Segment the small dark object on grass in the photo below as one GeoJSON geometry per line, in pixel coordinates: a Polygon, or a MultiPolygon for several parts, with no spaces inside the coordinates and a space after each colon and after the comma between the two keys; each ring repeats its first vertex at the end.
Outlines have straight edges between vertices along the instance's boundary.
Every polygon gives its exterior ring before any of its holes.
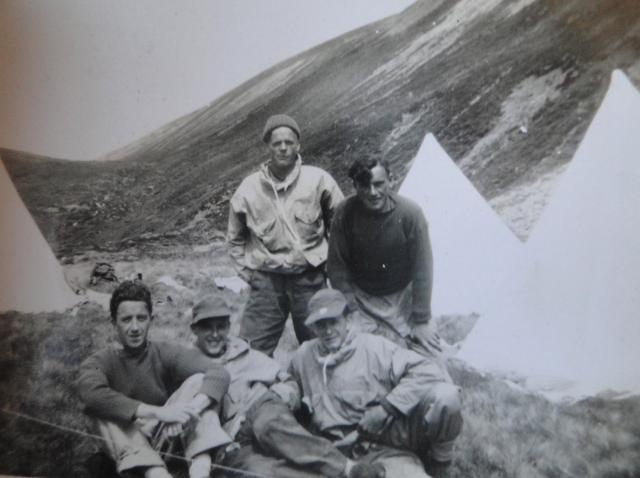
{"type": "Polygon", "coordinates": [[[118,283],[119,280],[115,273],[115,270],[111,264],[103,262],[96,264],[92,271],[89,284],[93,287],[98,289],[102,292],[112,292],[118,283]]]}

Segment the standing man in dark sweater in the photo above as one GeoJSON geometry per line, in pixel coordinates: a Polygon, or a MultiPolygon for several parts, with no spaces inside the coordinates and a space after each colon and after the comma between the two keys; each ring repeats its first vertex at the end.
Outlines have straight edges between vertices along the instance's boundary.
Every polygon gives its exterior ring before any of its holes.
{"type": "Polygon", "coordinates": [[[433,273],[432,256],[427,223],[420,207],[411,201],[394,193],[391,189],[389,168],[384,160],[364,158],[355,161],[348,171],[357,193],[340,204],[335,212],[330,239],[327,266],[329,278],[333,287],[342,291],[352,306],[360,311],[364,331],[378,333],[401,343],[407,339],[425,353],[440,356],[440,339],[431,318],[431,298],[433,273]]]}
{"type": "Polygon", "coordinates": [[[96,353],[90,357],[81,365],[76,385],[87,414],[94,418],[98,429],[105,442],[106,451],[115,460],[118,473],[138,472],[146,478],[170,478],[158,448],[180,437],[185,445],[185,456],[191,463],[189,470],[190,478],[209,478],[211,465],[211,450],[232,441],[221,428],[217,411],[229,385],[229,375],[222,366],[213,364],[196,351],[176,344],[149,341],[147,337],[152,320],[152,306],[150,291],[142,283],[127,281],[119,285],[111,297],[110,306],[112,321],[119,344],[96,353]]]}

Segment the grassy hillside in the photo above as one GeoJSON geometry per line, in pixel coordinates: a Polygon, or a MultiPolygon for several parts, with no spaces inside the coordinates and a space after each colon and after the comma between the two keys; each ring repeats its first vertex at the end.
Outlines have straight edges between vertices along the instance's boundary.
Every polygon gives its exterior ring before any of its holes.
{"type": "MultiPolygon", "coordinates": [[[[596,2],[540,0],[443,1],[421,0],[399,14],[347,34],[298,55],[262,73],[208,105],[109,155],[106,162],[69,162],[36,157],[13,151],[0,152],[22,195],[58,256],[67,256],[91,249],[114,251],[137,245],[200,244],[208,242],[217,229],[224,230],[228,198],[242,177],[265,158],[258,136],[266,117],[275,112],[289,112],[297,118],[303,129],[303,155],[306,162],[328,168],[347,192],[352,190],[346,178],[347,164],[356,156],[380,153],[389,159],[401,178],[427,132],[433,132],[485,197],[494,202],[511,188],[532,185],[537,178],[556,171],[568,162],[605,92],[612,68],[621,68],[636,75],[640,61],[640,12],[634,0],[605,0],[596,2]]],[[[534,210],[523,225],[511,224],[523,238],[539,212],[534,210]]],[[[530,194],[545,193],[531,188],[530,194]]]]}
{"type": "MultiPolygon", "coordinates": [[[[474,477],[634,478],[640,475],[640,397],[617,400],[596,397],[576,403],[551,403],[542,397],[478,372],[455,359],[449,365],[455,382],[462,387],[465,426],[456,446],[456,456],[451,473],[451,478],[474,477]]],[[[0,317],[0,407],[39,418],[81,431],[94,432],[71,388],[79,363],[93,351],[105,346],[114,337],[107,312],[95,303],[88,303],[65,313],[31,314],[7,313],[0,317]]],[[[190,342],[188,310],[197,298],[214,290],[213,278],[231,273],[223,260],[221,249],[201,256],[156,260],[114,262],[117,274],[124,278],[140,271],[152,289],[156,318],[152,331],[153,338],[190,342]],[[172,276],[184,289],[178,289],[157,281],[164,275],[172,276]]],[[[0,473],[32,476],[97,478],[86,470],[86,464],[99,448],[99,441],[0,412],[0,473]]],[[[441,333],[451,342],[462,338],[477,317],[439,317],[441,333]]],[[[280,343],[275,357],[285,366],[296,343],[290,326],[280,343]]],[[[225,289],[226,296],[234,306],[233,329],[237,329],[239,315],[246,300],[246,294],[237,295],[225,289]]],[[[187,476],[177,462],[177,476],[187,476]]]]}

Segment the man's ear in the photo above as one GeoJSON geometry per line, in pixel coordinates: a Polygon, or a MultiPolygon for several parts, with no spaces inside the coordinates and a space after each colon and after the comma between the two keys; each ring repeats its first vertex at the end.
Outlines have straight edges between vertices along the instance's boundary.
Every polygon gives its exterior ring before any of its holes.
{"type": "Polygon", "coordinates": [[[398,178],[392,173],[388,172],[388,179],[390,188],[395,191],[400,187],[400,182],[398,178]]]}

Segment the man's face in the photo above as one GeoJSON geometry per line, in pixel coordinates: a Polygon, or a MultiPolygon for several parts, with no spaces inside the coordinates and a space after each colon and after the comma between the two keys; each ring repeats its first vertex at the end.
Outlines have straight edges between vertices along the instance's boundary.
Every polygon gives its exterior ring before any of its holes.
{"type": "Polygon", "coordinates": [[[124,301],[119,304],[115,318],[113,322],[117,335],[118,340],[126,350],[133,351],[143,348],[146,344],[148,332],[151,322],[151,316],[144,301],[124,301]]]}
{"type": "Polygon", "coordinates": [[[317,337],[324,349],[331,353],[338,351],[345,341],[347,334],[347,320],[344,315],[336,318],[327,318],[319,320],[312,324],[310,327],[317,337]]]}
{"type": "Polygon", "coordinates": [[[366,184],[355,182],[356,194],[365,208],[373,212],[378,212],[383,211],[386,205],[390,191],[390,181],[386,170],[383,166],[377,165],[370,170],[372,176],[370,182],[366,184]]]}
{"type": "Polygon", "coordinates": [[[282,176],[288,174],[293,169],[300,149],[300,145],[296,133],[286,126],[276,128],[272,131],[268,144],[271,160],[269,166],[273,173],[278,176],[282,176]]]}
{"type": "Polygon", "coordinates": [[[230,326],[230,322],[229,318],[208,318],[200,321],[193,325],[192,329],[197,338],[196,345],[202,352],[211,357],[220,357],[226,350],[230,326]]]}

